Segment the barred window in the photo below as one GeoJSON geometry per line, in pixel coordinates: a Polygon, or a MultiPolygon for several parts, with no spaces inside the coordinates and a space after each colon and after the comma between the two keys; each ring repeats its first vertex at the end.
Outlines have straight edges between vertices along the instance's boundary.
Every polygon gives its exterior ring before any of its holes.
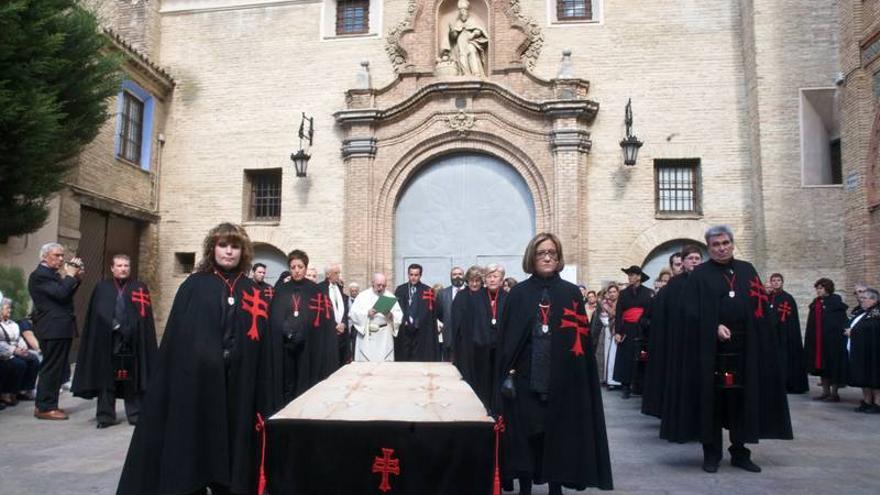
{"type": "Polygon", "coordinates": [[[281,215],[281,182],[282,174],[280,169],[270,170],[251,171],[247,172],[247,176],[250,187],[248,215],[248,220],[279,220],[281,215]]]}
{"type": "Polygon", "coordinates": [[[122,110],[119,140],[119,157],[134,163],[139,163],[141,158],[142,136],[144,112],[144,103],[133,95],[127,91],[122,91],[122,110]]]}
{"type": "Polygon", "coordinates": [[[557,0],[557,20],[592,20],[593,16],[592,7],[592,0],[557,0]]]}
{"type": "Polygon", "coordinates": [[[661,213],[701,213],[699,198],[699,159],[684,159],[682,160],[655,160],[655,169],[656,212],[661,213]]]}
{"type": "Polygon", "coordinates": [[[369,32],[369,0],[338,0],[336,8],[336,35],[359,34],[363,34],[369,32]]]}

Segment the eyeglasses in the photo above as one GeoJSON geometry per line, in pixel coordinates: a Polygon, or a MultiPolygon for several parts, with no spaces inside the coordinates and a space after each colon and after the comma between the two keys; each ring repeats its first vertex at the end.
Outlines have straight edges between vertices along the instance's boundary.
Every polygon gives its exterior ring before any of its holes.
{"type": "Polygon", "coordinates": [[[543,250],[535,252],[535,259],[543,259],[548,257],[552,260],[558,260],[558,252],[555,250],[543,250]]]}

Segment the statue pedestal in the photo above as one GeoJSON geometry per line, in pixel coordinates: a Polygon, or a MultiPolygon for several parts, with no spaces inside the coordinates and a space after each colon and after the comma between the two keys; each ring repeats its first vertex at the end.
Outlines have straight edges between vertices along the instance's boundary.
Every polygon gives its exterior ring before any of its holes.
{"type": "Polygon", "coordinates": [[[437,62],[434,73],[437,76],[454,76],[458,75],[458,70],[454,61],[448,60],[442,60],[437,62]]]}

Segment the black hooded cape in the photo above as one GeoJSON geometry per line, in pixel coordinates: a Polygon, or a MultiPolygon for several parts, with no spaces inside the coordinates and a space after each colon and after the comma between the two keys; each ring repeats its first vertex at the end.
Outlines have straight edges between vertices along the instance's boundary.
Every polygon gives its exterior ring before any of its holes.
{"type": "Polygon", "coordinates": [[[848,325],[848,320],[846,311],[848,307],[837,293],[822,297],[818,297],[810,303],[804,344],[806,357],[806,365],[810,374],[830,379],[832,384],[842,387],[847,384],[848,362],[846,348],[846,339],[843,332],[848,325]]]}
{"type": "Polygon", "coordinates": [[[131,375],[130,382],[124,382],[129,392],[145,393],[157,350],[157,341],[149,290],[141,281],[129,280],[120,286],[112,279],[99,282],[92,293],[77,356],[77,363],[71,390],[74,396],[90,399],[97,397],[102,391],[115,386],[114,372],[118,363],[114,362],[114,348],[113,321],[117,297],[121,288],[125,316],[116,336],[116,345],[123,344],[126,354],[130,349],[134,362],[124,363],[133,369],[126,369],[131,375]]]}
{"type": "Polygon", "coordinates": [[[732,260],[728,265],[709,260],[696,268],[688,278],[683,300],[685,339],[694,339],[697,346],[688,346],[678,350],[682,355],[682,373],[670,375],[680,381],[674,384],[676,391],[665,397],[664,402],[677,401],[672,406],[677,414],[663,414],[661,424],[661,437],[674,442],[700,441],[705,444],[712,444],[715,431],[716,355],[720,347],[717,334],[719,324],[723,324],[734,332],[741,331],[744,339],[742,359],[736,372],[743,387],[743,408],[736,413],[744,443],[757,443],[759,439],[793,439],[789,410],[783,377],[779,367],[778,343],[769,307],[769,299],[753,266],[746,261],[732,260]]]}
{"type": "Polygon", "coordinates": [[[496,357],[498,335],[501,319],[508,295],[503,289],[498,289],[494,297],[490,297],[488,289],[482,288],[475,292],[468,289],[459,292],[453,304],[453,319],[455,326],[452,333],[457,338],[453,348],[456,349],[455,364],[464,378],[487,408],[491,409],[497,378],[499,374],[496,357]],[[496,322],[492,324],[493,317],[492,302],[494,298],[495,304],[494,318],[496,322]]]}
{"type": "Polygon", "coordinates": [[[394,340],[395,352],[395,361],[412,361],[431,362],[440,360],[440,347],[437,326],[437,314],[439,310],[432,288],[423,283],[418,283],[410,305],[409,289],[411,284],[405,283],[396,288],[395,295],[403,313],[403,319],[397,336],[394,340]]]}
{"type": "Polygon", "coordinates": [[[516,397],[512,399],[497,397],[501,405],[494,410],[500,411],[506,423],[506,430],[502,435],[502,475],[505,479],[526,476],[539,483],[554,482],[579,490],[592,486],[610,490],[613,485],[604,414],[594,352],[588,337],[588,324],[582,296],[576,286],[555,275],[546,279],[533,276],[511,289],[502,318],[499,362],[504,376],[513,369],[516,397]],[[539,368],[532,366],[536,341],[547,337],[533,337],[540,332],[539,304],[546,290],[550,303],[547,320],[549,329],[549,355],[539,368]],[[533,388],[542,372],[548,372],[546,401],[533,388]],[[542,437],[543,441],[530,444],[530,439],[542,437]]]}
{"type": "Polygon", "coordinates": [[[850,365],[849,383],[854,386],[866,388],[880,389],[880,305],[876,305],[867,310],[867,314],[859,320],[851,330],[850,365]]]}
{"type": "Polygon", "coordinates": [[[268,367],[267,304],[251,280],[243,276],[234,284],[234,305],[228,305],[229,290],[227,285],[239,275],[199,272],[189,276],[179,288],[172,307],[138,423],[133,435],[117,491],[118,495],[146,495],[190,493],[212,484],[226,486],[235,494],[258,494],[258,475],[261,464],[261,436],[256,427],[272,410],[278,399],[272,396],[271,371],[268,367]]]}
{"type": "Polygon", "coordinates": [[[787,392],[793,394],[806,393],[809,389],[804,349],[797,305],[792,295],[784,291],[778,291],[770,294],[770,306],[773,311],[778,330],[781,369],[785,378],[787,392]]]}

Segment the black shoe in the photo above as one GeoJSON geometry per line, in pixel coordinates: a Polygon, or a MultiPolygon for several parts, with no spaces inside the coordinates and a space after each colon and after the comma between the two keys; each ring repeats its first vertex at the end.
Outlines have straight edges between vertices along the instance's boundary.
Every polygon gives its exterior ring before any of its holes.
{"type": "Polygon", "coordinates": [[[719,466],[719,462],[713,459],[704,459],[702,467],[703,470],[708,473],[717,473],[719,466]]]}
{"type": "Polygon", "coordinates": [[[620,389],[622,387],[619,385],[608,385],[608,390],[611,391],[615,391],[620,389]]]}
{"type": "Polygon", "coordinates": [[[731,465],[753,473],[759,473],[762,471],[760,467],[754,463],[747,457],[736,457],[731,459],[731,465]]]}
{"type": "Polygon", "coordinates": [[[630,399],[631,395],[631,390],[628,388],[623,388],[623,390],[621,396],[622,399],[630,399]]]}
{"type": "Polygon", "coordinates": [[[114,422],[98,421],[96,427],[98,429],[104,429],[115,425],[116,423],[114,422]]]}
{"type": "Polygon", "coordinates": [[[863,401],[860,401],[860,405],[856,408],[853,410],[856,412],[867,412],[874,407],[874,406],[863,401]]]}
{"type": "Polygon", "coordinates": [[[868,410],[863,411],[868,414],[880,414],[880,405],[874,404],[869,406],[868,410]]]}

